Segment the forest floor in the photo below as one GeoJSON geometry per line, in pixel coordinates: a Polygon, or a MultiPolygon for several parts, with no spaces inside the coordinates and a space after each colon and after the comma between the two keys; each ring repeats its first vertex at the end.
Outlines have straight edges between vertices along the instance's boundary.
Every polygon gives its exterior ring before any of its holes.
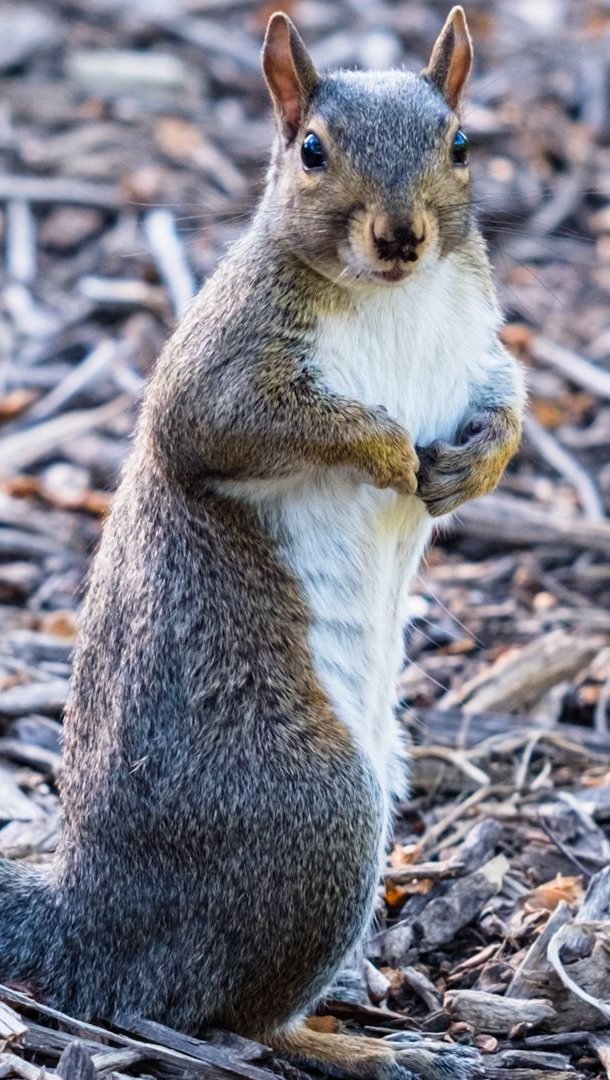
{"type": "MultiPolygon", "coordinates": [[[[468,12],[478,57],[463,124],[472,138],[477,207],[491,251],[506,322],[503,338],[527,366],[531,402],[524,443],[498,493],[465,507],[432,548],[415,586],[400,689],[401,715],[412,739],[414,798],[398,813],[395,842],[379,892],[379,921],[363,974],[320,1005],[313,1024],[379,1032],[406,1027],[479,1046],[490,1078],[531,1080],[610,1075],[610,885],[610,551],[610,7],[607,0],[471,0],[468,12]]],[[[0,2],[0,535],[0,855],[45,862],[54,848],[58,830],[61,720],[85,576],[130,442],[145,380],[177,316],[242,228],[261,188],[272,130],[258,52],[267,16],[277,5],[231,0],[48,0],[46,4],[0,2]]],[[[132,1032],[90,1029],[8,989],[0,991],[0,1076],[79,1075],[238,1075],[267,1080],[281,1067],[264,1049],[218,1033],[202,1043],[142,1022],[132,1032]]],[[[447,11],[444,1],[293,0],[286,2],[321,67],[423,65],[447,11]]]]}

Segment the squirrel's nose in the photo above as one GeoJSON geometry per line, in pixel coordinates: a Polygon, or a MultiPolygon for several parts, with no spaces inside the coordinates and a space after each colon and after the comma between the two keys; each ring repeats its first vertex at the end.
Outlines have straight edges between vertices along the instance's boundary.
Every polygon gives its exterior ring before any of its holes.
{"type": "Polygon", "coordinates": [[[416,235],[412,221],[392,222],[384,215],[373,218],[371,225],[371,232],[373,243],[379,258],[383,260],[393,260],[414,261],[418,259],[417,248],[425,238],[425,234],[422,229],[422,235],[416,235]]]}

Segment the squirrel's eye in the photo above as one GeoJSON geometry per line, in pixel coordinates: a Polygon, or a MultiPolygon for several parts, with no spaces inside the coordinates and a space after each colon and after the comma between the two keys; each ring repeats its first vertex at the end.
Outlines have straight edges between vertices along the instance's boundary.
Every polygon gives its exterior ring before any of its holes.
{"type": "Polygon", "coordinates": [[[314,133],[309,131],[306,135],[301,147],[301,159],[305,169],[310,170],[323,168],[327,162],[326,156],[320,138],[314,133]]]}
{"type": "Polygon", "coordinates": [[[462,130],[458,130],[455,135],[452,147],[452,160],[454,165],[463,166],[467,165],[468,161],[470,146],[470,141],[468,137],[462,130]]]}

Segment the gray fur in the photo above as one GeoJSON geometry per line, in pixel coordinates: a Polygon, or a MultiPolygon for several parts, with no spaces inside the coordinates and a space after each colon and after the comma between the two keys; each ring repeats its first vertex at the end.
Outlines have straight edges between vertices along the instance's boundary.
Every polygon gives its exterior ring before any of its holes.
{"type": "Polygon", "coordinates": [[[323,79],[312,102],[312,112],[317,112],[325,120],[342,155],[358,175],[375,187],[376,192],[395,192],[397,198],[405,199],[417,188],[417,181],[424,172],[435,167],[438,148],[452,115],[440,93],[423,78],[408,71],[394,70],[389,72],[339,71],[323,79]],[[388,147],[388,134],[392,140],[392,147],[388,147]]]}
{"type": "Polygon", "coordinates": [[[308,730],[308,701],[293,705],[283,677],[284,657],[305,627],[285,628],[286,641],[278,641],[286,575],[261,537],[253,567],[253,544],[258,538],[254,520],[208,495],[201,504],[180,494],[139,453],[119,491],[94,569],[79,645],[66,724],[66,776],[62,790],[65,820],[61,846],[48,882],[37,872],[1,863],[0,979],[31,979],[49,1003],[80,1016],[110,1019],[117,1010],[134,1011],[194,1033],[212,1022],[262,1036],[315,998],[361,932],[375,885],[380,798],[366,764],[351,751],[320,752],[320,733],[308,730]],[[218,532],[233,533],[224,559],[219,558],[218,532]],[[348,849],[359,858],[337,857],[348,849]]]}

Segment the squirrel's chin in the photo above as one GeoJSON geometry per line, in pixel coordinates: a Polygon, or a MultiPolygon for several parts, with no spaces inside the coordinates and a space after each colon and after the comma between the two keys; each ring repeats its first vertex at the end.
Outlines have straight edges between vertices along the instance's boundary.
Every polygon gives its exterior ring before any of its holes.
{"type": "Polygon", "coordinates": [[[387,284],[397,284],[405,280],[409,274],[409,271],[399,266],[396,266],[391,269],[386,271],[374,271],[370,274],[374,279],[387,284]]]}

